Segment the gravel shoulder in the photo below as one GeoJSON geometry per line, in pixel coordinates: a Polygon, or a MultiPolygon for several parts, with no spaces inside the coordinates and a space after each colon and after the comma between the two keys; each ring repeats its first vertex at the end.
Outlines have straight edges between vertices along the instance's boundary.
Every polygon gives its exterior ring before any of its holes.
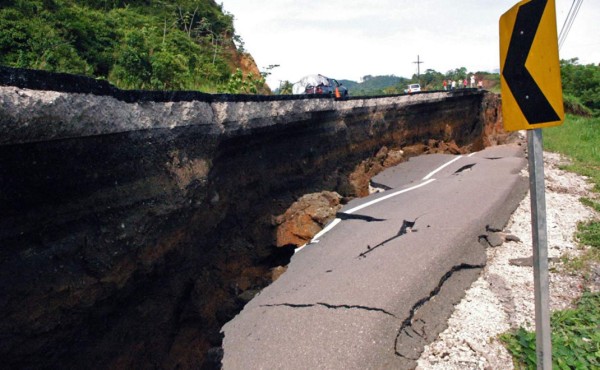
{"type": "MultiPolygon", "coordinates": [[[[521,326],[532,330],[534,325],[533,268],[529,266],[518,266],[510,263],[511,259],[532,257],[530,198],[527,194],[509,220],[505,231],[518,237],[521,241],[507,241],[500,246],[487,249],[487,264],[480,278],[474,282],[448,321],[448,327],[434,342],[427,346],[419,359],[417,369],[455,370],[476,369],[513,369],[512,357],[496,337],[507,330],[521,326]]],[[[550,260],[550,310],[554,311],[571,307],[573,300],[579,297],[585,288],[585,282],[581,276],[571,275],[564,271],[559,257],[565,255],[574,256],[581,253],[574,236],[578,222],[600,216],[590,208],[584,206],[578,199],[583,196],[592,197],[591,188],[585,178],[559,169],[560,165],[566,163],[567,159],[557,154],[544,152],[548,239],[548,253],[550,260]]],[[[528,173],[525,169],[521,174],[527,178],[528,173]]],[[[599,287],[586,287],[593,290],[599,287]]]]}

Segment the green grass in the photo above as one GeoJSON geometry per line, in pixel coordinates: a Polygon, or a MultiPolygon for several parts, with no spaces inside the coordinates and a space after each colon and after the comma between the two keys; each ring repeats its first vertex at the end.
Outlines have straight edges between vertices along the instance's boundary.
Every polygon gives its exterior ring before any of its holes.
{"type": "Polygon", "coordinates": [[[589,221],[591,222],[586,222],[578,224],[578,230],[576,234],[577,238],[582,244],[590,246],[594,248],[600,249],[600,222],[589,221]]]}
{"type": "MultiPolygon", "coordinates": [[[[544,129],[544,146],[546,150],[562,153],[571,158],[572,164],[564,166],[565,170],[587,176],[594,185],[594,191],[600,193],[600,117],[586,117],[567,115],[565,123],[560,126],[544,129]]],[[[567,270],[579,270],[582,275],[587,276],[591,265],[600,262],[600,220],[594,220],[578,224],[578,230],[575,236],[581,244],[591,247],[581,256],[566,262],[567,270]]],[[[600,212],[600,197],[595,199],[585,198],[579,199],[583,204],[600,212]]]]}
{"type": "MultiPolygon", "coordinates": [[[[551,317],[552,339],[552,349],[553,369],[600,369],[600,293],[584,293],[578,302],[576,308],[554,312],[551,317]]],[[[499,337],[505,344],[512,355],[517,369],[536,369],[536,334],[520,328],[515,331],[503,334],[499,337]]]]}
{"type": "MultiPolygon", "coordinates": [[[[574,309],[554,312],[551,317],[553,369],[600,369],[600,293],[585,292],[574,309]]],[[[565,154],[573,162],[562,169],[586,176],[594,183],[594,191],[600,193],[600,117],[584,117],[568,115],[562,126],[544,129],[544,150],[565,154]]],[[[581,245],[589,247],[579,258],[563,258],[567,271],[589,277],[591,266],[600,264],[600,220],[580,222],[575,236],[581,245]]],[[[500,338],[512,354],[516,369],[536,369],[535,334],[519,327],[517,330],[502,334],[500,338]]],[[[599,197],[579,199],[583,204],[600,212],[599,197]]]]}
{"type": "Polygon", "coordinates": [[[562,153],[568,156],[574,163],[564,169],[589,177],[595,184],[595,191],[600,192],[600,117],[594,117],[590,118],[568,115],[564,124],[560,126],[544,129],[543,133],[544,137],[544,148],[549,151],[562,153]]]}
{"type": "Polygon", "coordinates": [[[600,202],[595,201],[591,199],[584,197],[582,198],[580,198],[581,203],[589,207],[594,209],[595,211],[600,212],[600,202]]]}

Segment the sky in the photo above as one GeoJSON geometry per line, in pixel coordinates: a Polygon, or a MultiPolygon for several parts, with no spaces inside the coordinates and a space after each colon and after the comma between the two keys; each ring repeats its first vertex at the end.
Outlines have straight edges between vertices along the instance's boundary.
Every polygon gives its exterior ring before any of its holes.
{"type": "MultiPolygon", "coordinates": [[[[234,27],[244,42],[244,47],[254,58],[260,71],[266,71],[269,65],[278,64],[266,81],[274,90],[284,79],[293,83],[310,74],[322,74],[332,78],[360,81],[363,76],[392,75],[409,78],[417,72],[417,60],[424,62],[419,65],[422,74],[428,68],[444,73],[455,68],[466,67],[470,72],[499,70],[499,17],[516,4],[516,0],[269,0],[220,0],[225,11],[234,14],[234,27]]],[[[561,59],[579,58],[580,64],[600,63],[600,0],[584,0],[567,38],[559,52],[561,59]]],[[[574,0],[555,0],[559,33],[574,0]]]]}

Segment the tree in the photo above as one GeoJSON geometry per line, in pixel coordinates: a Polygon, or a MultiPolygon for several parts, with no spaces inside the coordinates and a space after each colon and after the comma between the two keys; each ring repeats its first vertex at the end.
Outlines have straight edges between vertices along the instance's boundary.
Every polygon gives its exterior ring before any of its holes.
{"type": "Polygon", "coordinates": [[[446,77],[452,80],[461,80],[461,81],[467,78],[467,71],[466,67],[462,67],[451,70],[446,73],[446,77]]]}
{"type": "MultiPolygon", "coordinates": [[[[233,15],[223,11],[222,6],[211,0],[26,0],[0,1],[0,64],[10,66],[89,75],[106,79],[120,88],[137,89],[192,89],[213,92],[225,90],[239,58],[239,53],[234,43],[236,38],[239,48],[243,48],[243,43],[233,29],[233,15]]],[[[260,84],[261,76],[245,76],[250,85],[260,84]]],[[[255,89],[247,87],[248,94],[255,89]]]]}
{"type": "Polygon", "coordinates": [[[578,100],[585,106],[592,110],[597,114],[600,113],[600,65],[589,64],[583,65],[578,64],[578,58],[574,58],[569,60],[561,60],[561,75],[563,91],[564,95],[574,97],[578,100]]]}
{"type": "Polygon", "coordinates": [[[293,93],[293,85],[290,81],[286,80],[285,80],[283,81],[282,81],[278,90],[280,95],[288,95],[293,93]]]}
{"type": "Polygon", "coordinates": [[[119,86],[130,88],[149,88],[152,75],[152,64],[150,60],[150,54],[147,40],[148,28],[143,28],[140,30],[133,29],[126,32],[123,44],[116,54],[116,62],[111,73],[111,78],[114,78],[119,86]]]}
{"type": "Polygon", "coordinates": [[[432,69],[427,69],[424,74],[421,75],[420,79],[421,83],[421,87],[427,90],[437,90],[442,89],[442,85],[445,77],[443,74],[432,69]]]}
{"type": "Polygon", "coordinates": [[[238,67],[235,73],[231,74],[230,78],[226,86],[226,92],[233,94],[238,94],[242,93],[247,94],[257,94],[260,87],[264,85],[265,81],[262,76],[255,76],[251,73],[244,77],[243,73],[238,67]]]}

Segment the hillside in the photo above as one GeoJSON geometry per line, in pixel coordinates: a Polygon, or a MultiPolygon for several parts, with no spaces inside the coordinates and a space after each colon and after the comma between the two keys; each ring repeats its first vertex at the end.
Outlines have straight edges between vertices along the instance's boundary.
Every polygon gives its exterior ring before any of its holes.
{"type": "Polygon", "coordinates": [[[118,87],[128,89],[178,90],[197,90],[209,92],[269,92],[252,57],[243,51],[243,42],[233,27],[233,15],[225,12],[214,0],[38,0],[4,2],[0,14],[0,65],[85,75],[105,79],[118,87]],[[242,71],[236,75],[237,68],[242,71]]]}
{"type": "Polygon", "coordinates": [[[395,90],[390,90],[396,86],[405,84],[409,80],[405,78],[392,75],[376,76],[367,75],[362,78],[362,82],[357,82],[349,80],[340,80],[340,82],[346,86],[353,96],[357,96],[382,95],[395,93],[395,90]]]}

